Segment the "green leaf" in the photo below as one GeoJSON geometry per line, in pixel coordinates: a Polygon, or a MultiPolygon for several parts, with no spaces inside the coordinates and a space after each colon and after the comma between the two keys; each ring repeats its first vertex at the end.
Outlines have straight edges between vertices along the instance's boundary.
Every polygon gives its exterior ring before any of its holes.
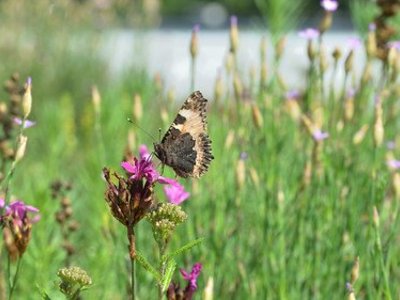
{"type": "Polygon", "coordinates": [[[143,268],[153,275],[156,280],[160,283],[161,283],[161,277],[157,270],[153,267],[139,251],[136,251],[136,259],[140,264],[143,268]]]}
{"type": "Polygon", "coordinates": [[[41,299],[46,300],[51,300],[51,299],[43,287],[42,287],[37,284],[36,285],[36,286],[41,296],[41,299]]]}
{"type": "Polygon", "coordinates": [[[162,261],[166,261],[174,257],[179,254],[192,248],[195,246],[199,245],[204,239],[205,238],[199,238],[190,242],[178,249],[172,252],[166,254],[162,257],[162,261]]]}
{"type": "Polygon", "coordinates": [[[170,259],[167,261],[165,273],[163,278],[162,279],[162,290],[165,292],[168,288],[177,265],[175,260],[174,259],[170,259]]]}

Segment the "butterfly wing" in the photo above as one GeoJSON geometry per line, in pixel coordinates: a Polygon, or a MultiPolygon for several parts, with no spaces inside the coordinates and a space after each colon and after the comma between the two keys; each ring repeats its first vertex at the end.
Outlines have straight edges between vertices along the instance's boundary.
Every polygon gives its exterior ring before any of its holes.
{"type": "Polygon", "coordinates": [[[207,101],[198,90],[187,98],[172,124],[163,138],[160,144],[155,144],[155,152],[158,158],[165,164],[173,168],[177,174],[182,177],[199,177],[206,172],[211,161],[214,158],[211,152],[211,141],[207,135],[206,110],[207,101]]]}

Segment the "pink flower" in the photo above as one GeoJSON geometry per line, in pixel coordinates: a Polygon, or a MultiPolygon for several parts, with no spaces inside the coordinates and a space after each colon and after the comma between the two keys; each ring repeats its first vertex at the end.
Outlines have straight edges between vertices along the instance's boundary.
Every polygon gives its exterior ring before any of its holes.
{"type": "Polygon", "coordinates": [[[392,41],[387,43],[388,48],[395,48],[396,50],[400,50],[400,40],[398,41],[392,41]]]}
{"type": "Polygon", "coordinates": [[[317,129],[313,131],[312,134],[315,141],[321,141],[329,137],[329,133],[321,131],[320,129],[317,129]]]}
{"type": "MultiPolygon", "coordinates": [[[[36,122],[28,120],[25,120],[24,127],[24,129],[32,127],[36,124],[36,122]]],[[[22,125],[23,122],[22,119],[15,117],[14,116],[13,121],[14,123],[18,125],[22,125]]]]}
{"type": "Polygon", "coordinates": [[[348,39],[348,42],[350,49],[354,49],[353,50],[360,48],[362,46],[362,42],[360,38],[356,37],[352,37],[348,39]]]}
{"type": "MultiPolygon", "coordinates": [[[[38,222],[40,219],[40,215],[36,214],[40,211],[38,209],[32,206],[28,205],[21,201],[15,201],[10,204],[11,205],[6,206],[4,216],[1,218],[5,218],[12,217],[14,221],[14,222],[18,227],[22,227],[26,220],[27,221],[32,224],[38,222]],[[28,217],[28,213],[33,213],[36,215],[32,218],[28,217]]],[[[3,205],[1,206],[4,206],[4,199],[2,199],[3,205]]]]}
{"type": "Polygon", "coordinates": [[[141,180],[145,177],[149,183],[152,183],[156,181],[158,177],[158,174],[154,168],[152,164],[151,160],[143,159],[138,160],[137,158],[134,158],[134,164],[130,164],[132,163],[126,161],[121,163],[121,165],[127,172],[131,174],[130,179],[135,180],[141,180]]]}
{"type": "Polygon", "coordinates": [[[188,281],[188,286],[190,290],[195,291],[197,288],[197,279],[199,276],[202,269],[202,264],[200,263],[195,263],[193,267],[191,272],[189,273],[184,270],[185,269],[180,269],[180,272],[184,279],[184,280],[188,281]]]}
{"type": "Polygon", "coordinates": [[[298,100],[300,98],[300,94],[298,90],[292,89],[294,90],[291,90],[287,92],[286,91],[285,98],[287,100],[298,100]]]}
{"type": "Polygon", "coordinates": [[[176,181],[172,179],[165,178],[160,176],[158,180],[161,184],[162,183],[168,184],[164,186],[164,191],[170,203],[177,205],[181,204],[184,201],[190,196],[190,193],[186,192],[183,186],[176,181]]]}
{"type": "Polygon", "coordinates": [[[298,33],[299,36],[308,40],[312,40],[318,37],[320,34],[319,30],[312,28],[306,28],[298,33]]]}
{"type": "Polygon", "coordinates": [[[391,159],[387,161],[387,163],[388,167],[394,170],[396,170],[400,169],[400,161],[395,159],[391,159]]]}
{"type": "Polygon", "coordinates": [[[151,159],[151,155],[145,145],[141,145],[139,148],[140,159],[134,158],[134,164],[126,161],[121,163],[121,165],[127,173],[132,174],[129,179],[136,180],[140,180],[145,177],[150,184],[157,182],[165,185],[164,190],[169,202],[178,205],[187,199],[190,195],[179,182],[172,179],[161,176],[156,170],[153,165],[151,159]]]}
{"type": "Polygon", "coordinates": [[[321,5],[324,9],[326,11],[332,12],[337,10],[339,4],[338,3],[336,0],[322,0],[321,3],[321,5]]]}

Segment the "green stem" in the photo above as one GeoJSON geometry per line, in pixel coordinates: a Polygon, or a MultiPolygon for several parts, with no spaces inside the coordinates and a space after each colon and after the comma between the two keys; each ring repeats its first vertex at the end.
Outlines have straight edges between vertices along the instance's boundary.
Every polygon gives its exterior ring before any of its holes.
{"type": "Polygon", "coordinates": [[[379,257],[379,261],[384,281],[384,291],[386,298],[386,299],[390,300],[392,299],[389,282],[389,276],[386,268],[382,251],[382,247],[380,234],[378,226],[375,226],[376,239],[376,243],[379,257]]]}
{"type": "MultiPolygon", "coordinates": [[[[21,262],[22,259],[20,258],[18,258],[16,269],[12,283],[10,287],[9,298],[9,300],[13,299],[12,298],[13,293],[16,286],[16,285],[18,278],[21,262]]],[[[8,255],[9,270],[10,272],[10,258],[8,255]]],[[[10,282],[11,284],[11,281],[10,282]]]]}
{"type": "Polygon", "coordinates": [[[189,92],[193,92],[195,88],[195,75],[196,65],[196,61],[195,57],[192,57],[191,62],[191,91],[189,92]]]}
{"type": "Polygon", "coordinates": [[[135,233],[133,227],[133,226],[128,225],[127,227],[127,231],[129,243],[129,254],[131,262],[131,299],[134,300],[136,299],[136,280],[135,266],[136,254],[135,233]]]}

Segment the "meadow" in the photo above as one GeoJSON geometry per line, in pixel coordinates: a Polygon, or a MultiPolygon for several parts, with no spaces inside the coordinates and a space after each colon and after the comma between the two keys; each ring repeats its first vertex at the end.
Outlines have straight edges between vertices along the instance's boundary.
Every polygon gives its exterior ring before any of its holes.
{"type": "MultiPolygon", "coordinates": [[[[400,242],[399,238],[400,164],[399,110],[400,86],[400,47],[393,34],[383,39],[387,24],[372,24],[374,15],[365,11],[353,16],[361,37],[345,49],[341,45],[329,52],[323,45],[336,10],[320,8],[321,22],[313,29],[302,31],[309,69],[303,75],[307,84],[296,91],[285,82],[285,73],[293,71],[279,68],[284,53],[292,51],[285,46],[285,27],[277,21],[274,33],[260,37],[259,64],[253,68],[237,58],[240,46],[240,19],[232,18],[227,34],[227,52],[223,70],[217,74],[213,94],[208,96],[207,120],[214,158],[207,173],[199,179],[176,179],[191,195],[178,207],[188,216],[168,238],[167,256],[160,260],[160,242],[147,216],[135,225],[137,257],[135,263],[135,299],[162,299],[171,281],[187,286],[178,269],[190,270],[195,263],[202,263],[194,299],[398,299],[400,292],[400,242]],[[365,60],[353,57],[361,51],[365,60]],[[273,52],[273,61],[267,60],[267,53],[273,52]]],[[[36,212],[29,212],[23,221],[26,247],[22,253],[15,252],[16,241],[21,237],[6,217],[0,218],[4,237],[0,239],[0,299],[20,299],[77,299],[79,292],[81,299],[132,299],[132,258],[129,254],[127,228],[114,218],[105,199],[107,187],[103,172],[105,167],[129,180],[121,166],[121,161],[138,156],[140,147],[145,144],[151,152],[161,127],[162,134],[168,129],[184,100],[163,85],[162,74],[150,74],[144,69],[130,69],[117,79],[108,76],[107,65],[97,52],[102,30],[88,26],[94,21],[101,23],[117,17],[99,10],[93,18],[87,19],[90,4],[75,7],[68,0],[52,6],[48,0],[38,1],[36,6],[17,0],[0,2],[1,42],[0,52],[3,59],[0,73],[5,89],[1,92],[0,115],[1,190],[6,206],[17,199],[39,209],[40,221],[30,219],[36,212]],[[69,278],[74,295],[63,295],[60,289],[59,269],[76,265],[87,272],[91,279],[77,288],[69,278]],[[17,151],[24,143],[20,136],[27,136],[25,151],[17,151]],[[27,129],[27,119],[37,123],[27,129]],[[15,116],[22,120],[22,125],[14,121],[15,116]]],[[[188,35],[188,53],[186,59],[192,61],[191,86],[184,89],[196,91],[196,59],[201,47],[201,33],[195,27],[188,35]]],[[[160,183],[155,183],[152,201],[162,203],[169,202],[160,183]]],[[[173,170],[165,165],[163,176],[175,178],[173,170]]],[[[278,5],[275,13],[283,15],[286,9],[278,5]]],[[[159,161],[153,156],[154,167],[161,172],[159,161]]],[[[370,11],[379,14],[379,6],[370,11]]],[[[3,206],[1,214],[8,214],[3,206]]]]}

